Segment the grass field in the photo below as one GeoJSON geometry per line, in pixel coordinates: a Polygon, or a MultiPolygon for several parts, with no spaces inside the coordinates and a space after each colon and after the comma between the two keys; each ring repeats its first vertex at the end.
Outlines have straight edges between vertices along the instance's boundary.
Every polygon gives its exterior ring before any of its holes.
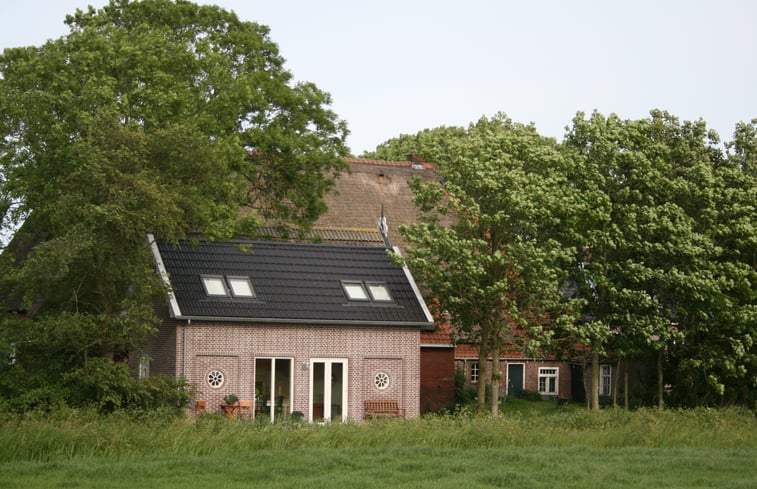
{"type": "Polygon", "coordinates": [[[159,416],[135,419],[125,415],[102,417],[81,410],[22,417],[4,414],[0,422],[0,489],[48,487],[169,488],[203,487],[320,488],[454,488],[501,487],[526,488],[757,488],[757,423],[754,412],[733,409],[677,411],[641,410],[637,411],[607,410],[592,414],[579,407],[556,409],[552,403],[520,402],[507,405],[503,414],[496,418],[483,415],[430,416],[417,419],[338,424],[324,426],[295,423],[272,425],[230,421],[211,416],[200,420],[164,420],[159,416]]]}

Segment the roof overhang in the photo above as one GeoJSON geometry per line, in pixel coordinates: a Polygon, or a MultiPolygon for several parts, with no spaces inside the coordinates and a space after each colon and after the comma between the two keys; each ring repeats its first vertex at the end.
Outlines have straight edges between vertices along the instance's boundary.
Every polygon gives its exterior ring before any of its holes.
{"type": "Polygon", "coordinates": [[[186,321],[198,321],[216,323],[244,323],[267,324],[315,325],[359,326],[406,327],[422,328],[430,324],[423,322],[415,322],[383,321],[379,322],[373,321],[356,321],[352,320],[346,321],[314,319],[297,319],[275,318],[257,318],[235,317],[184,316],[178,315],[171,318],[186,321]]]}

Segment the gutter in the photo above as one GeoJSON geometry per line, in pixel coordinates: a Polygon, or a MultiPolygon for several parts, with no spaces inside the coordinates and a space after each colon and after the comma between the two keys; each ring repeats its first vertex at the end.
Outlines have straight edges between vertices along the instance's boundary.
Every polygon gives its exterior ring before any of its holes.
{"type": "Polygon", "coordinates": [[[388,322],[384,321],[380,322],[372,321],[346,320],[301,319],[271,318],[230,317],[210,316],[177,316],[176,319],[190,322],[193,320],[215,322],[221,322],[281,324],[304,325],[333,325],[356,326],[395,326],[418,327],[427,327],[434,324],[423,322],[388,322]]]}

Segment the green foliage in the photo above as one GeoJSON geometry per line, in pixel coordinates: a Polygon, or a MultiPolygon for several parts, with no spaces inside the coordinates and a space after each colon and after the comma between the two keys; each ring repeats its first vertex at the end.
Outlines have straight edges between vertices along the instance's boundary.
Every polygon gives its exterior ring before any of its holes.
{"type": "MultiPolygon", "coordinates": [[[[263,222],[307,227],[324,209],[323,197],[342,165],[347,127],[330,109],[330,96],[310,83],[295,83],[265,25],[240,21],[235,14],[214,6],[200,6],[187,1],[149,0],[138,2],[114,0],[99,10],[78,11],[66,19],[70,32],[41,46],[6,49],[0,56],[0,229],[7,231],[24,223],[0,258],[0,291],[9,308],[29,312],[22,329],[4,328],[0,344],[16,344],[18,366],[28,372],[45,371],[48,359],[51,378],[66,372],[81,372],[87,356],[117,358],[137,346],[155,330],[153,303],[166,295],[154,269],[147,233],[170,240],[200,233],[212,239],[254,233],[263,222]],[[50,337],[30,337],[28,329],[50,337]]],[[[99,393],[100,401],[117,405],[124,396],[99,393]]]]}
{"type": "MultiPolygon", "coordinates": [[[[564,275],[561,267],[568,254],[555,238],[557,227],[571,197],[561,173],[564,162],[556,142],[538,135],[533,127],[515,124],[501,113],[490,120],[483,118],[465,132],[447,140],[446,153],[440,155],[437,164],[444,179],[443,187],[435,183],[423,184],[417,180],[409,182],[423,215],[418,223],[400,227],[400,231],[408,243],[406,263],[434,299],[437,314],[447,313],[463,339],[480,344],[479,365],[485,365],[489,352],[498,357],[503,344],[515,344],[530,352],[538,351],[550,344],[549,326],[554,322],[570,320],[573,312],[559,291],[564,275]],[[445,219],[452,221],[447,226],[441,224],[445,219]]],[[[478,401],[484,403],[484,384],[480,383],[478,401]]],[[[497,392],[492,391],[492,409],[496,410],[497,392]]]]}
{"type": "MultiPolygon", "coordinates": [[[[716,147],[717,136],[707,130],[704,122],[682,122],[666,112],[652,110],[650,119],[631,121],[595,113],[587,120],[579,113],[563,146],[574,155],[569,179],[585,200],[585,207],[593,207],[567,237],[576,250],[573,278],[579,295],[586,301],[585,315],[591,320],[574,326],[569,337],[591,346],[593,353],[639,358],[663,349],[674,366],[674,394],[671,400],[678,405],[711,405],[726,401],[752,405],[757,375],[754,340],[757,323],[754,306],[757,294],[755,221],[757,196],[757,182],[750,173],[755,129],[745,124],[738,125],[736,142],[727,145],[733,152],[727,157],[716,147]]],[[[657,397],[661,399],[663,385],[659,383],[657,397]]]]}
{"type": "Polygon", "coordinates": [[[155,375],[145,379],[137,379],[126,363],[96,357],[88,359],[84,366],[48,376],[28,377],[20,367],[14,366],[3,369],[1,387],[5,409],[18,413],[41,412],[54,412],[66,407],[89,408],[97,409],[100,413],[110,413],[120,410],[148,413],[154,411],[170,412],[174,416],[182,415],[194,395],[191,387],[182,379],[160,375],[155,375]]]}
{"type": "Polygon", "coordinates": [[[70,393],[69,404],[73,406],[85,406],[94,404],[100,412],[109,413],[119,410],[135,410],[144,412],[161,408],[172,408],[178,416],[189,404],[192,397],[192,391],[183,379],[159,375],[137,380],[126,364],[113,362],[102,358],[91,358],[84,368],[64,374],[63,379],[70,393]]]}
{"type": "Polygon", "coordinates": [[[482,355],[489,351],[487,322],[510,325],[521,333],[502,339],[534,357],[547,352],[551,342],[555,353],[568,357],[662,359],[663,381],[655,378],[642,388],[645,400],[664,399],[676,406],[739,404],[754,407],[757,384],[757,230],[755,223],[757,195],[757,120],[737,124],[733,139],[722,151],[718,137],[701,121],[681,121],[665,111],[653,110],[645,120],[624,120],[614,115],[578,113],[562,145],[539,136],[532,127],[516,124],[500,114],[490,119],[483,118],[467,129],[442,127],[388,140],[366,157],[401,159],[414,152],[435,163],[444,179],[444,186],[412,184],[424,216],[418,224],[402,230],[410,244],[407,261],[416,276],[438,300],[437,309],[450,313],[454,324],[467,334],[466,340],[482,343],[482,355]],[[570,304],[558,302],[552,293],[561,280],[562,292],[575,299],[570,304]],[[663,384],[672,384],[670,395],[663,393],[663,384]],[[491,306],[504,296],[511,300],[491,306]]]}
{"type": "Polygon", "coordinates": [[[433,163],[444,162],[451,148],[458,139],[465,138],[466,130],[460,127],[442,127],[423,130],[414,135],[401,135],[378,145],[375,151],[363,153],[360,158],[376,159],[388,161],[405,161],[409,155],[413,154],[417,155],[424,161],[433,163]]]}
{"type": "Polygon", "coordinates": [[[92,459],[114,457],[167,456],[207,456],[215,454],[246,453],[265,451],[274,448],[292,450],[304,449],[371,448],[386,450],[402,448],[471,449],[498,449],[514,447],[612,448],[623,447],[729,449],[755,449],[757,422],[753,412],[736,409],[655,410],[643,409],[632,411],[609,409],[593,412],[575,406],[558,410],[551,401],[517,401],[511,404],[508,399],[500,417],[478,412],[467,412],[457,415],[432,415],[411,419],[381,419],[360,423],[309,424],[298,421],[276,424],[242,420],[230,420],[220,416],[204,416],[196,421],[162,415],[148,416],[124,412],[102,415],[92,408],[62,408],[49,413],[29,412],[21,416],[0,412],[0,462],[37,460],[51,462],[82,458],[92,459]]]}
{"type": "Polygon", "coordinates": [[[466,377],[465,370],[461,368],[457,368],[455,371],[455,403],[457,407],[471,403],[475,398],[475,393],[470,390],[466,387],[466,377]]]}

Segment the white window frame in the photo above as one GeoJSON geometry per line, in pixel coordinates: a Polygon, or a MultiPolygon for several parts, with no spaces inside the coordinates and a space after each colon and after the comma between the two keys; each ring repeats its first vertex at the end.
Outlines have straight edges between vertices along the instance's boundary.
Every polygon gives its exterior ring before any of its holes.
{"type": "Polygon", "coordinates": [[[370,293],[371,299],[375,302],[392,302],[393,300],[388,287],[385,283],[377,283],[367,282],[366,287],[370,293]]]}
{"type": "Polygon", "coordinates": [[[387,284],[382,282],[364,282],[357,280],[344,280],[341,282],[345,295],[349,301],[364,302],[387,303],[394,302],[389,288],[387,284]]]}
{"type": "Polygon", "coordinates": [[[229,289],[234,297],[251,298],[256,296],[249,277],[243,276],[229,276],[226,277],[229,289]]]}
{"type": "Polygon", "coordinates": [[[221,297],[252,298],[256,297],[250,278],[246,276],[229,276],[204,274],[200,276],[205,292],[208,297],[221,297]]]}
{"type": "Polygon", "coordinates": [[[141,355],[139,358],[139,362],[138,379],[146,379],[150,377],[150,370],[151,358],[147,355],[141,355]]]}
{"type": "Polygon", "coordinates": [[[611,395],[612,391],[612,370],[611,365],[607,364],[600,365],[599,382],[599,395],[603,396],[607,396],[611,395]]]}
{"type": "Polygon", "coordinates": [[[473,362],[471,363],[470,374],[470,382],[473,383],[477,383],[479,379],[479,375],[480,371],[479,364],[478,362],[473,362]]]}
{"type": "Polygon", "coordinates": [[[342,284],[343,289],[348,299],[351,301],[369,302],[370,298],[367,291],[364,286],[363,282],[353,281],[343,281],[342,284]]]}
{"type": "MultiPolygon", "coordinates": [[[[313,365],[317,363],[324,363],[324,377],[327,379],[331,377],[332,365],[337,364],[342,364],[342,388],[340,393],[342,401],[342,417],[341,422],[347,422],[348,418],[349,406],[348,390],[349,384],[349,362],[347,358],[311,358],[309,361],[309,397],[308,422],[313,422],[314,392],[314,370],[313,365]]],[[[330,383],[324,382],[324,398],[323,415],[324,419],[331,419],[332,414],[331,409],[331,402],[333,393],[330,383]]]]}
{"type": "Polygon", "coordinates": [[[559,367],[539,367],[538,372],[538,390],[540,394],[549,395],[559,395],[559,367]]]}
{"type": "Polygon", "coordinates": [[[201,275],[201,278],[206,294],[211,297],[225,297],[229,295],[229,292],[223,276],[221,275],[201,275]]]}

